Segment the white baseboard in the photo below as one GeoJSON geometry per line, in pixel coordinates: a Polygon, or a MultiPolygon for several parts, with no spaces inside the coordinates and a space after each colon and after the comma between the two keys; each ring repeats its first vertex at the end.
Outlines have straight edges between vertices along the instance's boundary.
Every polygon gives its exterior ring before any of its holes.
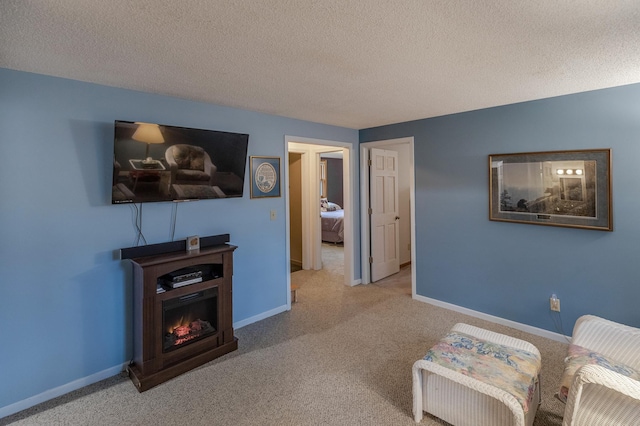
{"type": "Polygon", "coordinates": [[[234,323],[234,329],[238,329],[250,324],[254,323],[267,318],[289,310],[286,304],[281,306],[254,316],[238,322],[234,323]]]}
{"type": "MultiPolygon", "coordinates": [[[[4,407],[0,407],[0,419],[36,405],[118,374],[126,369],[128,363],[124,363],[63,385],[4,407]]],[[[535,327],[502,318],[423,296],[413,295],[413,299],[426,303],[465,314],[474,317],[492,322],[560,342],[566,343],[569,337],[564,335],[535,327]]],[[[233,328],[238,329],[253,323],[289,310],[286,304],[282,306],[235,323],[233,328]]],[[[355,280],[354,285],[359,284],[361,280],[355,280]]]]}
{"type": "MultiPolygon", "coordinates": [[[[121,372],[126,370],[128,363],[124,363],[104,370],[91,375],[43,392],[39,394],[6,406],[0,408],[0,419],[6,417],[44,402],[113,376],[121,372]]],[[[234,328],[239,328],[288,310],[287,305],[282,306],[238,322],[234,324],[234,328]]]]}
{"type": "Polygon", "coordinates": [[[89,385],[116,375],[125,370],[129,363],[125,363],[101,371],[85,377],[46,391],[18,402],[0,408],[0,419],[39,404],[89,385]]]}
{"type": "Polygon", "coordinates": [[[547,338],[559,342],[566,343],[570,337],[557,333],[509,320],[452,304],[434,299],[414,294],[413,299],[447,309],[462,313],[474,317],[509,327],[535,335],[547,338]]]}

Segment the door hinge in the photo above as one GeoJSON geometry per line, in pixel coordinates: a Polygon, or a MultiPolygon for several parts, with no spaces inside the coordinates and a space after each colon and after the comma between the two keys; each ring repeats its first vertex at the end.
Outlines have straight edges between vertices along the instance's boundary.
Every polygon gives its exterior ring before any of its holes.
{"type": "Polygon", "coordinates": [[[371,215],[372,215],[373,211],[372,212],[372,208],[368,208],[368,214],[371,215]]]}
{"type": "Polygon", "coordinates": [[[370,159],[368,159],[368,166],[372,166],[372,160],[370,159]]]}
{"type": "Polygon", "coordinates": [[[369,263],[372,264],[373,262],[373,257],[370,256],[369,259],[369,263]]]}

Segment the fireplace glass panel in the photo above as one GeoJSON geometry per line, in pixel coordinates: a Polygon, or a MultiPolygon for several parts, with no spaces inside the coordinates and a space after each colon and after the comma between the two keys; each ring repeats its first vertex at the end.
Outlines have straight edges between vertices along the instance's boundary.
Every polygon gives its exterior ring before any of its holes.
{"type": "Polygon", "coordinates": [[[163,301],[163,352],[168,352],[197,341],[216,332],[218,327],[218,287],[163,301]]]}

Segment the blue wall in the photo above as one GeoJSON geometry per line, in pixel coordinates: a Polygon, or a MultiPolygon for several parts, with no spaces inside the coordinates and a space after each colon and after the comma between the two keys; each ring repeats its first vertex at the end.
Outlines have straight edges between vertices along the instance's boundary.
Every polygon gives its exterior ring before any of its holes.
{"type": "Polygon", "coordinates": [[[360,141],[365,142],[410,136],[415,136],[416,235],[416,291],[420,295],[547,330],[556,331],[549,310],[549,296],[555,292],[561,300],[561,316],[566,334],[570,334],[577,316],[588,313],[640,327],[640,189],[640,85],[632,85],[380,127],[360,131],[360,141]],[[612,170],[614,232],[609,232],[488,221],[488,154],[583,149],[612,148],[613,165],[612,170]]]}
{"type": "MultiPolygon", "coordinates": [[[[556,293],[562,301],[562,318],[567,334],[578,316],[591,313],[640,327],[640,254],[637,248],[640,237],[640,208],[638,164],[640,157],[640,84],[374,128],[360,131],[360,142],[415,136],[417,294],[556,332],[547,306],[550,293],[556,293]],[[488,221],[488,154],[611,147],[613,151],[613,233],[604,232],[488,221]]],[[[142,121],[250,134],[249,155],[271,155],[285,158],[284,135],[358,143],[358,131],[167,97],[0,69],[0,145],[3,161],[0,170],[0,271],[3,292],[0,298],[0,408],[123,364],[131,357],[131,283],[129,266],[116,259],[115,250],[135,244],[131,205],[109,205],[114,119],[142,121]]],[[[211,200],[179,205],[175,237],[231,233],[232,243],[239,246],[234,255],[234,322],[243,322],[286,306],[285,198],[250,200],[247,180],[243,199],[211,200]],[[278,219],[270,222],[269,210],[276,210],[278,219]]],[[[170,241],[171,202],[144,205],[143,231],[149,243],[170,241]]]]}
{"type": "MultiPolygon", "coordinates": [[[[110,205],[114,120],[142,121],[250,134],[249,155],[279,156],[285,160],[284,135],[357,143],[358,131],[156,95],[13,71],[0,68],[0,145],[2,156],[0,171],[0,275],[2,282],[0,301],[0,408],[127,362],[131,357],[131,286],[130,267],[116,258],[116,250],[135,244],[132,205],[110,205]]],[[[175,238],[182,239],[189,235],[231,234],[231,242],[239,247],[234,254],[234,322],[245,322],[286,306],[288,265],[285,252],[285,197],[251,200],[246,179],[244,198],[179,204],[175,238]],[[277,220],[270,221],[270,210],[277,211],[277,220]]],[[[170,241],[171,203],[156,203],[143,206],[143,231],[149,244],[170,241]]]]}

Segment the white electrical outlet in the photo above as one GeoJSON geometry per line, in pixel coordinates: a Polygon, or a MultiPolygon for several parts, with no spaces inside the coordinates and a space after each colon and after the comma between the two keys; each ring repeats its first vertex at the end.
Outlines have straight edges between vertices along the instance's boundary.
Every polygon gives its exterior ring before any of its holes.
{"type": "Polygon", "coordinates": [[[560,299],[554,294],[553,293],[549,300],[550,304],[550,310],[556,312],[560,312],[560,299]]]}

